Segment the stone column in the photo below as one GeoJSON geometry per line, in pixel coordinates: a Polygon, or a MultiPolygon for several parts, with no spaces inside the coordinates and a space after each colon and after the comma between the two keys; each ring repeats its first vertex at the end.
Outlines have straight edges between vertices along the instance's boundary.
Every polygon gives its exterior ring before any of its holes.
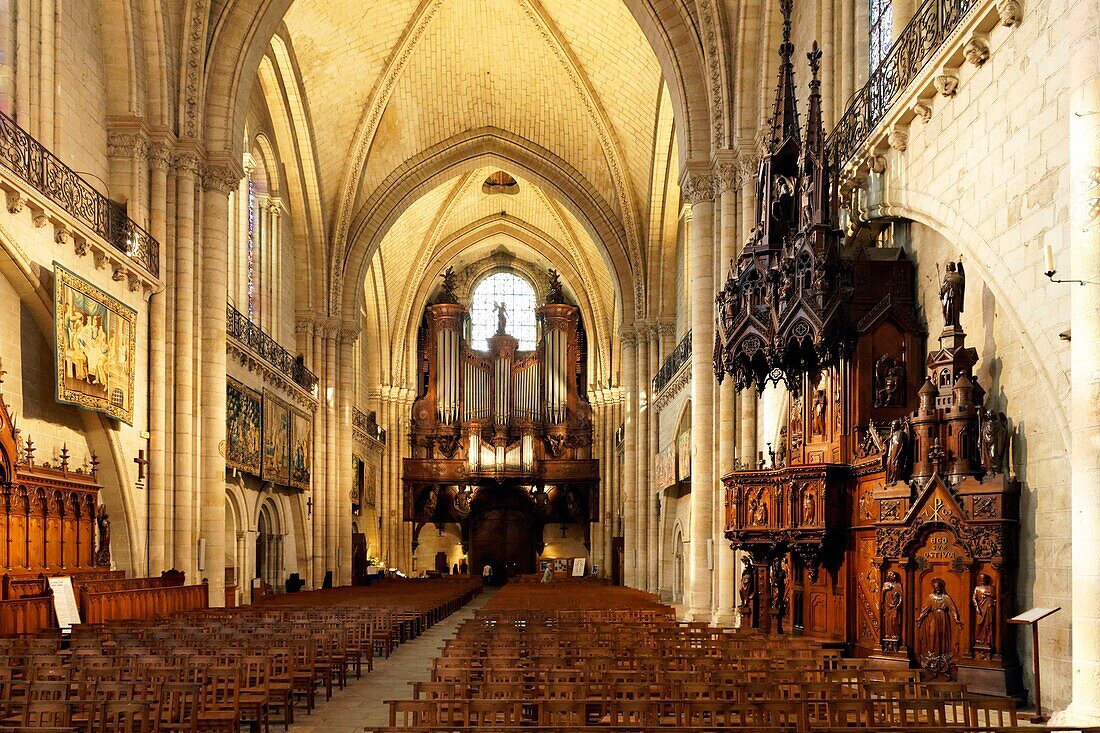
{"type": "MultiPolygon", "coordinates": [[[[719,440],[714,513],[714,551],[717,578],[714,621],[716,625],[733,626],[736,620],[735,604],[733,594],[736,571],[734,554],[724,537],[725,519],[725,494],[720,478],[733,470],[736,444],[737,396],[733,378],[727,377],[717,389],[719,406],[719,440]]],[[[738,185],[737,171],[731,163],[719,167],[718,180],[721,228],[719,247],[719,282],[715,283],[715,291],[724,285],[731,259],[737,254],[740,233],[738,229],[736,189],[738,185]]]]}
{"type": "MultiPolygon", "coordinates": [[[[853,14],[853,0],[838,0],[840,7],[840,18],[838,31],[840,38],[839,50],[840,54],[840,62],[838,66],[838,78],[837,119],[843,114],[855,89],[855,60],[854,37],[852,32],[853,14]]],[[[825,52],[830,54],[830,47],[825,47],[825,52]]]]}
{"type": "Polygon", "coordinates": [[[638,565],[639,536],[638,529],[639,525],[637,499],[638,474],[637,457],[637,425],[638,403],[637,368],[637,338],[633,328],[623,328],[620,332],[622,351],[622,368],[625,399],[624,474],[622,488],[624,535],[623,581],[626,586],[639,588],[637,569],[638,565]]]}
{"type": "MultiPolygon", "coordinates": [[[[742,153],[739,157],[739,172],[741,187],[738,204],[741,238],[735,250],[738,255],[749,238],[755,222],[755,213],[756,199],[755,184],[760,162],[758,157],[750,153],[742,153]]],[[[754,387],[740,391],[737,397],[739,409],[739,447],[738,456],[744,466],[755,466],[757,447],[756,429],[758,396],[754,387]]]]}
{"type": "Polygon", "coordinates": [[[692,436],[690,509],[691,513],[691,534],[688,552],[688,577],[685,602],[691,620],[708,620],[712,618],[711,568],[708,559],[708,540],[712,539],[713,503],[715,488],[713,461],[714,380],[712,365],[713,340],[714,256],[714,208],[715,180],[709,172],[693,172],[689,170],[682,186],[683,195],[692,206],[689,243],[691,270],[690,306],[692,330],[691,368],[691,400],[692,436]]]}
{"type": "Polygon", "coordinates": [[[323,325],[311,318],[308,322],[308,337],[312,342],[312,359],[313,369],[318,379],[318,408],[315,414],[313,449],[314,453],[314,472],[311,478],[313,538],[312,571],[314,588],[320,588],[323,583],[327,566],[326,549],[326,520],[327,502],[325,473],[323,460],[324,454],[325,399],[323,332],[323,325]]]}
{"type": "Polygon", "coordinates": [[[892,42],[895,42],[911,19],[914,12],[914,0],[892,0],[891,4],[892,20],[892,42]]]}
{"type": "Polygon", "coordinates": [[[326,527],[325,553],[326,557],[326,569],[331,570],[333,586],[338,586],[339,504],[336,457],[337,451],[337,440],[336,436],[338,391],[337,384],[337,346],[338,336],[335,324],[326,322],[324,344],[325,375],[322,382],[325,391],[322,407],[326,415],[325,426],[326,527]]]}
{"type": "Polygon", "coordinates": [[[649,534],[651,513],[649,503],[650,492],[649,471],[649,408],[651,371],[649,365],[649,327],[644,321],[636,322],[637,416],[635,435],[636,442],[635,453],[637,462],[636,475],[637,549],[636,559],[637,571],[637,588],[648,591],[649,569],[649,534]]]}
{"type": "Polygon", "coordinates": [[[659,529],[660,519],[657,509],[657,493],[659,489],[656,485],[656,457],[658,450],[659,415],[653,404],[656,395],[653,390],[652,379],[660,367],[659,343],[660,335],[659,328],[655,323],[650,326],[648,346],[649,350],[648,359],[649,366],[646,385],[648,412],[647,430],[648,444],[645,464],[649,467],[649,479],[645,484],[645,499],[649,524],[647,536],[647,590],[652,593],[658,593],[659,579],[660,536],[659,529]]]}
{"type": "Polygon", "coordinates": [[[1100,165],[1100,11],[1094,1],[1078,0],[1070,8],[1069,82],[1070,172],[1070,270],[1062,276],[1091,281],[1088,285],[1061,285],[1071,288],[1071,374],[1072,598],[1072,655],[1073,671],[1071,712],[1079,723],[1100,723],[1100,605],[1100,538],[1095,530],[1100,524],[1100,283],[1100,221],[1094,213],[1097,186],[1093,178],[1100,165]]]}
{"type": "Polygon", "coordinates": [[[194,352],[195,322],[190,316],[194,308],[195,268],[195,224],[196,178],[199,160],[195,153],[186,150],[175,157],[177,192],[176,238],[173,244],[175,264],[176,313],[183,315],[174,319],[175,347],[173,418],[174,448],[173,472],[174,478],[174,535],[172,563],[175,568],[184,572],[189,582],[197,582],[196,565],[197,550],[192,528],[195,484],[193,447],[196,409],[194,409],[195,367],[194,352]]]}
{"type": "Polygon", "coordinates": [[[166,299],[172,282],[167,231],[167,181],[171,150],[165,143],[156,143],[149,149],[150,177],[150,234],[161,244],[159,277],[165,285],[164,289],[153,294],[150,301],[149,344],[149,381],[150,421],[148,497],[149,507],[148,545],[149,549],[148,574],[153,575],[168,569],[166,562],[166,496],[168,457],[166,450],[166,439],[168,422],[167,403],[168,386],[173,380],[167,368],[166,354],[167,338],[166,299]]]}
{"type": "Polygon", "coordinates": [[[338,546],[340,551],[338,574],[342,585],[351,585],[351,556],[352,518],[350,493],[353,481],[352,448],[352,415],[354,400],[354,370],[355,350],[359,333],[357,325],[350,325],[342,328],[339,335],[339,360],[337,392],[339,415],[337,423],[336,487],[335,497],[338,506],[339,530],[338,546]]]}
{"type": "Polygon", "coordinates": [[[205,541],[205,575],[209,580],[210,606],[215,607],[225,606],[225,518],[226,496],[225,459],[222,451],[226,437],[226,341],[228,282],[227,272],[228,254],[228,196],[238,184],[243,172],[239,165],[219,160],[216,165],[208,165],[203,177],[205,191],[202,263],[204,295],[202,303],[202,337],[201,422],[202,500],[201,531],[205,541]]]}

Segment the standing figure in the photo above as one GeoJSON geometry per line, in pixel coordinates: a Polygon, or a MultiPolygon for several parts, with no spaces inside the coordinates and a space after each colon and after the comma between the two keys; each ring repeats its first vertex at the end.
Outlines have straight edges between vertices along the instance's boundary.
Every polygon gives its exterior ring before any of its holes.
{"type": "Polygon", "coordinates": [[[496,334],[504,334],[506,331],[506,325],[507,321],[506,314],[506,305],[502,302],[498,302],[494,304],[494,311],[496,312],[498,324],[496,334]]]}
{"type": "Polygon", "coordinates": [[[896,571],[890,571],[887,575],[881,591],[882,595],[881,605],[882,609],[883,645],[885,650],[896,652],[901,643],[903,592],[900,576],[896,571]]]}
{"type": "Polygon", "coordinates": [[[961,314],[963,310],[963,304],[965,288],[965,274],[961,260],[957,262],[947,262],[946,270],[940,292],[941,307],[946,327],[959,327],[961,314]]]}
{"type": "Polygon", "coordinates": [[[934,578],[932,582],[932,590],[916,620],[917,628],[922,630],[923,650],[921,657],[921,664],[936,676],[949,676],[954,649],[952,625],[960,630],[963,626],[957,606],[951,596],[946,592],[945,583],[941,578],[934,578]]]}
{"type": "Polygon", "coordinates": [[[787,466],[787,426],[783,425],[780,429],[780,433],[776,449],[775,467],[781,468],[787,466]]]}
{"type": "Polygon", "coordinates": [[[110,542],[111,540],[111,524],[106,506],[101,504],[98,510],[96,518],[97,526],[98,530],[95,557],[95,563],[99,566],[110,566],[111,562],[110,542]]]}
{"type": "Polygon", "coordinates": [[[996,590],[988,574],[982,573],[972,595],[972,601],[975,613],[975,644],[987,658],[993,651],[997,599],[996,590]]]}
{"type": "Polygon", "coordinates": [[[908,480],[911,464],[911,441],[905,425],[900,419],[895,419],[891,425],[891,431],[887,439],[883,459],[883,463],[885,474],[885,481],[887,485],[892,485],[899,480],[908,480]]]}
{"type": "Polygon", "coordinates": [[[813,405],[813,420],[812,427],[814,435],[824,435],[826,431],[826,417],[827,401],[825,389],[816,389],[813,405]]]}
{"type": "Polygon", "coordinates": [[[1007,446],[1007,419],[1003,413],[995,413],[987,407],[982,414],[982,420],[979,439],[982,465],[987,474],[995,475],[1001,472],[1003,468],[1007,446]]]}
{"type": "Polygon", "coordinates": [[[813,526],[816,521],[816,498],[813,491],[808,489],[803,493],[802,512],[802,524],[805,526],[813,526]]]}

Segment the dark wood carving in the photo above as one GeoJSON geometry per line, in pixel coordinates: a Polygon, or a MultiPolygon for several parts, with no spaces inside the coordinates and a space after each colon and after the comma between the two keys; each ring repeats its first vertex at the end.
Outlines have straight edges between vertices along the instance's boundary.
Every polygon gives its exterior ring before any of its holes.
{"type": "Polygon", "coordinates": [[[784,1],[784,45],[768,150],[761,162],[757,188],[757,225],[717,297],[716,377],[733,377],[739,389],[776,382],[787,387],[789,400],[776,446],[769,455],[739,456],[738,469],[724,477],[727,539],[745,553],[739,600],[742,622],[765,631],[806,633],[842,641],[852,653],[891,664],[924,668],[926,676],[966,681],[972,690],[1016,694],[1021,686],[1008,625],[1017,556],[1018,485],[1005,466],[1011,436],[1007,416],[984,406],[984,391],[973,374],[979,353],[968,346],[960,324],[967,278],[961,262],[946,268],[938,312],[945,320],[937,348],[924,357],[925,332],[917,316],[913,266],[900,248],[866,245],[842,235],[827,191],[834,179],[822,152],[816,47],[811,55],[810,111],[804,140],[797,124],[789,27],[790,2],[784,1]]]}
{"type": "Polygon", "coordinates": [[[404,459],[403,479],[405,486],[404,520],[419,523],[459,522],[467,539],[471,519],[499,507],[503,498],[530,517],[537,539],[546,523],[580,523],[587,531],[598,510],[598,462],[592,458],[592,410],[586,395],[586,350],[579,308],[566,302],[556,273],[551,270],[548,302],[536,309],[541,339],[533,351],[519,350],[519,342],[506,332],[507,313],[499,309],[497,333],[490,338],[487,352],[471,348],[462,333],[467,311],[454,294],[453,275],[445,274],[441,295],[427,308],[419,342],[420,383],[418,399],[414,402],[411,427],[412,457],[404,459]]]}

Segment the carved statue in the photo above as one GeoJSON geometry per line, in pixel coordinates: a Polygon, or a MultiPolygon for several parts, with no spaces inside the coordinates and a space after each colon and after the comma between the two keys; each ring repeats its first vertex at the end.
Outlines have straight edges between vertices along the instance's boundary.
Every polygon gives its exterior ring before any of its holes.
{"type": "Polygon", "coordinates": [[[903,588],[899,574],[895,571],[890,571],[887,575],[882,587],[882,606],[883,643],[888,651],[896,651],[901,642],[902,624],[903,588]]]}
{"type": "Polygon", "coordinates": [[[756,595],[756,575],[750,559],[746,554],[741,559],[743,565],[739,589],[740,604],[742,608],[750,607],[756,595]]]}
{"type": "Polygon", "coordinates": [[[965,287],[965,274],[961,260],[957,262],[947,262],[946,270],[940,292],[941,307],[946,327],[952,326],[956,327],[960,326],[960,317],[963,310],[963,306],[965,287]]]}
{"type": "MultiPolygon", "coordinates": [[[[788,572],[784,565],[783,558],[777,557],[772,562],[770,569],[771,607],[777,614],[781,618],[786,607],[786,602],[787,578],[788,572]]],[[[777,628],[777,632],[781,634],[781,628],[777,628]]]]}
{"type": "Polygon", "coordinates": [[[996,624],[996,609],[997,601],[996,590],[988,574],[982,573],[972,595],[972,601],[975,613],[975,645],[984,648],[982,653],[987,654],[992,653],[994,638],[994,631],[996,624]]]}
{"type": "Polygon", "coordinates": [[[908,429],[908,424],[899,419],[895,419],[891,425],[891,431],[886,441],[883,463],[885,472],[885,481],[887,485],[892,485],[899,480],[908,480],[912,467],[912,442],[908,429]]]}
{"type": "Polygon", "coordinates": [[[954,651],[953,638],[955,632],[952,626],[960,630],[963,626],[955,600],[946,592],[945,583],[941,578],[934,578],[932,582],[932,590],[916,620],[916,627],[922,631],[923,651],[920,662],[936,676],[949,676],[954,651]]]}
{"type": "Polygon", "coordinates": [[[795,449],[801,446],[803,438],[803,418],[802,409],[803,403],[801,393],[792,399],[791,410],[790,427],[792,442],[791,447],[795,449]]]}
{"type": "Polygon", "coordinates": [[[892,356],[887,354],[882,356],[875,362],[874,373],[876,384],[874,406],[881,407],[900,406],[903,402],[901,389],[904,382],[905,374],[904,366],[892,356]]]}
{"type": "Polygon", "coordinates": [[[464,490],[458,490],[454,497],[454,507],[456,514],[463,518],[469,515],[471,508],[471,493],[464,490]]]}
{"type": "Polygon", "coordinates": [[[759,490],[750,504],[752,514],[751,519],[751,524],[762,526],[768,524],[768,511],[767,502],[763,494],[763,490],[759,490]]]}
{"type": "Polygon", "coordinates": [[[804,491],[802,503],[802,524],[805,526],[813,526],[816,522],[816,509],[817,507],[815,493],[808,489],[804,491]]]}
{"type": "Polygon", "coordinates": [[[780,433],[776,449],[776,466],[781,468],[787,466],[787,426],[782,426],[780,429],[780,433]]]}
{"type": "Polygon", "coordinates": [[[439,487],[434,486],[430,489],[429,489],[425,496],[423,507],[423,518],[426,520],[430,520],[434,515],[438,502],[439,487]]]}
{"type": "Polygon", "coordinates": [[[450,267],[440,276],[443,280],[439,303],[459,303],[456,295],[457,277],[452,267],[450,267]]]}
{"type": "Polygon", "coordinates": [[[547,304],[560,304],[565,303],[565,300],[562,283],[560,281],[558,272],[554,269],[548,269],[548,287],[547,304]]]}
{"type": "Polygon", "coordinates": [[[818,388],[815,392],[813,407],[813,421],[812,426],[814,435],[824,435],[826,431],[826,417],[827,403],[826,390],[818,388]]]}
{"type": "Polygon", "coordinates": [[[106,506],[101,504],[99,507],[96,518],[98,532],[97,537],[95,557],[95,561],[98,566],[109,566],[111,563],[111,551],[110,547],[111,535],[111,524],[106,506]]]}
{"type": "Polygon", "coordinates": [[[1004,413],[996,413],[987,408],[982,414],[982,420],[980,434],[980,447],[982,466],[989,475],[995,475],[1001,472],[1003,468],[1007,446],[1007,419],[1004,413]]]}
{"type": "Polygon", "coordinates": [[[582,518],[582,509],[579,497],[576,491],[572,490],[566,491],[566,507],[569,514],[572,518],[579,520],[582,518]]]}
{"type": "Polygon", "coordinates": [[[507,317],[505,304],[501,302],[496,302],[494,305],[494,311],[496,312],[498,324],[496,334],[504,334],[506,331],[507,317]]]}

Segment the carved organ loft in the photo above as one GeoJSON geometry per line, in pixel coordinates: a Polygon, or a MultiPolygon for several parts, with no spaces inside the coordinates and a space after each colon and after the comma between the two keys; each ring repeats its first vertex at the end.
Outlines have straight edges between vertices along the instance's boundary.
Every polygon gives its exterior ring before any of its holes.
{"type": "Polygon", "coordinates": [[[586,394],[586,341],[579,308],[567,302],[556,273],[551,269],[547,303],[535,309],[539,335],[534,351],[519,350],[519,341],[507,332],[507,313],[500,307],[496,332],[488,341],[488,351],[477,350],[468,343],[464,327],[470,310],[455,297],[455,273],[446,271],[437,301],[427,307],[418,339],[419,393],[412,409],[411,442],[413,456],[404,460],[404,520],[414,523],[414,545],[426,525],[460,524],[463,550],[476,570],[487,564],[521,573],[534,572],[536,556],[544,550],[543,531],[547,523],[578,524],[583,528],[585,546],[589,546],[589,525],[598,507],[598,464],[592,456],[592,410],[586,394]]]}
{"type": "Polygon", "coordinates": [[[738,599],[741,622],[772,633],[803,633],[835,640],[856,656],[875,658],[879,664],[923,668],[929,677],[962,680],[978,691],[1017,693],[1021,682],[1007,619],[1013,614],[1019,483],[1006,474],[1007,418],[983,407],[984,391],[973,372],[979,357],[960,326],[966,278],[962,262],[947,264],[941,292],[942,329],[936,346],[924,357],[925,332],[917,315],[913,265],[900,247],[882,246],[864,231],[847,237],[838,226],[836,184],[822,127],[819,72],[821,53],[816,44],[808,55],[811,74],[807,127],[799,127],[790,36],[790,0],[785,0],[779,77],[766,151],[761,160],[757,185],[757,224],[716,297],[715,376],[734,379],[738,389],[785,386],[788,397],[779,432],[766,455],[739,457],[734,471],[725,476],[725,536],[743,555],[738,599]]]}

